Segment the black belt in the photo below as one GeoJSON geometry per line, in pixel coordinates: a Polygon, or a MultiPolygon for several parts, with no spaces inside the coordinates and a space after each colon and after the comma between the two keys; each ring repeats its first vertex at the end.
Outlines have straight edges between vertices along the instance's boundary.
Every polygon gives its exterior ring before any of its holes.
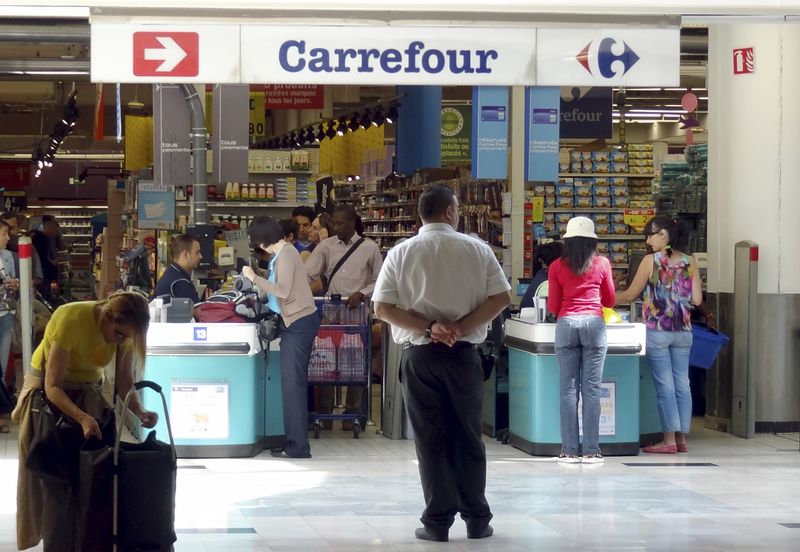
{"type": "Polygon", "coordinates": [[[436,343],[432,342],[418,345],[408,342],[402,344],[402,349],[405,350],[418,347],[425,347],[440,350],[451,351],[467,349],[471,349],[475,347],[475,344],[465,341],[458,341],[451,347],[443,343],[436,343]]]}

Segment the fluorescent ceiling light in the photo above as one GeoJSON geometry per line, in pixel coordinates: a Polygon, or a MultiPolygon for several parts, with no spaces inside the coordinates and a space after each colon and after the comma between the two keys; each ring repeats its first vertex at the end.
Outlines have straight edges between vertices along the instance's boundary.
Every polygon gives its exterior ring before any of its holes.
{"type": "Polygon", "coordinates": [[[655,109],[630,109],[627,113],[636,114],[652,113],[665,114],[685,114],[688,112],[685,110],[677,110],[655,109]]]}

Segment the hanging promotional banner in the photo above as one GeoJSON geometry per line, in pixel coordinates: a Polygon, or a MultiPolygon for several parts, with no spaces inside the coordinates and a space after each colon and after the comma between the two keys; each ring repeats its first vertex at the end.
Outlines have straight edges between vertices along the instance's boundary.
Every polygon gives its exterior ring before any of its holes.
{"type": "Polygon", "coordinates": [[[21,189],[30,185],[31,162],[0,162],[0,187],[7,189],[21,189]]]}
{"type": "Polygon", "coordinates": [[[181,25],[109,23],[93,18],[91,25],[91,81],[95,83],[130,83],[135,82],[168,83],[188,82],[201,83],[240,82],[239,67],[240,25],[181,25]]]}
{"type": "Polygon", "coordinates": [[[612,137],[612,87],[579,87],[561,87],[560,118],[560,139],[607,139],[612,137]]]}
{"type": "Polygon", "coordinates": [[[186,129],[190,127],[190,119],[185,98],[178,85],[161,85],[157,84],[153,87],[154,175],[154,184],[156,189],[163,189],[167,186],[184,186],[191,182],[190,159],[190,136],[186,129]]]}
{"type": "Polygon", "coordinates": [[[266,136],[266,132],[265,94],[262,92],[255,92],[251,91],[249,102],[249,134],[252,142],[266,136]]]}
{"type": "Polygon", "coordinates": [[[560,89],[556,87],[531,87],[526,90],[526,138],[525,142],[527,147],[526,164],[527,181],[536,181],[557,182],[559,170],[559,123],[560,89]]]}
{"type": "Polygon", "coordinates": [[[219,184],[229,182],[248,182],[248,156],[249,144],[248,140],[249,114],[249,86],[245,85],[228,84],[214,86],[213,97],[213,106],[212,163],[212,182],[219,184]]]}
{"type": "Polygon", "coordinates": [[[266,109],[324,109],[324,86],[320,85],[265,85],[265,105],[266,109]]]}
{"type": "Polygon", "coordinates": [[[538,28],[536,35],[536,85],[543,86],[647,86],[672,87],[680,85],[680,28],[666,28],[569,29],[547,28],[538,28]]]}
{"type": "Polygon", "coordinates": [[[441,162],[442,166],[471,163],[472,104],[449,104],[441,108],[441,162]]]}
{"type": "Polygon", "coordinates": [[[504,179],[508,177],[508,106],[509,102],[508,87],[473,87],[472,133],[472,177],[480,179],[504,179]]]}
{"type": "Polygon", "coordinates": [[[278,82],[284,84],[468,85],[522,85],[534,83],[534,47],[536,30],[532,28],[420,27],[382,26],[280,26],[244,25],[241,29],[241,50],[242,82],[278,82]]]}

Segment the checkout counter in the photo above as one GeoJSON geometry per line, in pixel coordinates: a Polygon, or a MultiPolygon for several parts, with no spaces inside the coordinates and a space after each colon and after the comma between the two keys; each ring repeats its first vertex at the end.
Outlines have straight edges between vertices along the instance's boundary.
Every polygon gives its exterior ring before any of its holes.
{"type": "MultiPolygon", "coordinates": [[[[538,323],[536,319],[513,318],[506,320],[504,343],[509,349],[509,443],[531,455],[556,456],[561,452],[559,367],[555,354],[555,324],[538,323]]],[[[603,455],[638,455],[640,447],[640,403],[640,361],[645,355],[646,331],[644,324],[633,323],[607,324],[608,350],[603,372],[600,429],[600,443],[603,455]]]]}
{"type": "MultiPolygon", "coordinates": [[[[251,457],[268,447],[280,447],[283,441],[283,425],[278,342],[271,342],[269,355],[264,349],[255,323],[160,323],[150,323],[147,339],[145,378],[161,385],[166,396],[178,456],[184,458],[251,457]]],[[[145,408],[160,412],[160,396],[144,393],[143,398],[145,408]]],[[[159,435],[166,435],[166,424],[162,416],[155,429],[159,435]]]]}

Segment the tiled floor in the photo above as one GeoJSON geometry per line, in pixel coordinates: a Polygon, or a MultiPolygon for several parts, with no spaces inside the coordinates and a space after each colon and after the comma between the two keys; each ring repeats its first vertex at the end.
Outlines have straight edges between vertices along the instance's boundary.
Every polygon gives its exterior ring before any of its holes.
{"type": "MultiPolygon", "coordinates": [[[[313,459],[293,461],[274,459],[267,454],[253,459],[180,461],[177,504],[178,551],[200,552],[291,551],[527,551],[534,550],[727,552],[731,550],[797,551],[800,547],[800,463],[797,435],[761,436],[748,441],[697,427],[690,441],[691,453],[667,457],[608,458],[603,466],[560,466],[550,459],[532,457],[486,438],[489,461],[488,498],[494,512],[495,537],[479,541],[467,541],[463,522],[455,522],[449,543],[417,542],[412,535],[423,503],[412,442],[385,440],[372,427],[358,440],[339,430],[324,432],[322,440],[312,442],[313,459]],[[626,466],[631,462],[647,464],[673,462],[677,465],[626,466]],[[710,466],[683,466],[686,462],[715,464],[710,466]]],[[[16,470],[16,445],[14,432],[0,436],[0,551],[13,550],[16,470]]]]}

